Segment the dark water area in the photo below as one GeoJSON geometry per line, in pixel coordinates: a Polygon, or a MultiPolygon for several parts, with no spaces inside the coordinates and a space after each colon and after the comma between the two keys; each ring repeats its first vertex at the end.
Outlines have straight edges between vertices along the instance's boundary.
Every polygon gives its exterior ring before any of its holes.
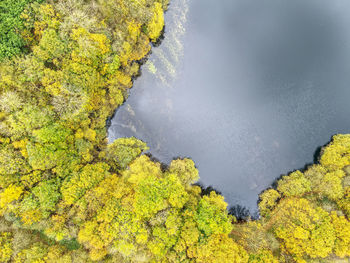
{"type": "Polygon", "coordinates": [[[116,113],[109,129],[109,141],[122,137],[134,136],[147,142],[153,156],[166,163],[170,162],[174,157],[190,157],[195,161],[200,173],[200,183],[218,189],[224,196],[229,205],[243,205],[255,213],[258,194],[269,186],[281,175],[303,167],[314,160],[314,154],[318,147],[327,143],[335,133],[350,133],[350,0],[220,0],[172,0],[166,19],[165,37],[160,46],[154,48],[147,63],[142,68],[142,74],[135,82],[126,102],[116,113]]]}

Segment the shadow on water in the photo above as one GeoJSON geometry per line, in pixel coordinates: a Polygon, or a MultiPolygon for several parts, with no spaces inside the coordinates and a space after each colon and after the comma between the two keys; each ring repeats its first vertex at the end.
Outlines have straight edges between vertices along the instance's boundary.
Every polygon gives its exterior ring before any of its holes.
{"type": "MultiPolygon", "coordinates": [[[[232,206],[228,209],[228,213],[231,215],[235,216],[235,217],[239,222],[242,221],[246,221],[250,219],[257,219],[258,217],[258,213],[251,213],[249,209],[241,205],[237,204],[237,205],[232,206]]],[[[193,184],[196,185],[200,187],[202,191],[201,192],[201,197],[210,195],[211,192],[214,192],[219,195],[223,194],[218,190],[211,186],[209,186],[205,187],[202,183],[197,183],[193,184]]]]}
{"type": "Polygon", "coordinates": [[[160,167],[163,173],[164,172],[167,170],[168,170],[169,166],[167,163],[163,162],[159,159],[157,157],[153,156],[151,152],[148,152],[144,154],[149,157],[152,162],[155,162],[160,164],[160,167]]]}
{"type": "Polygon", "coordinates": [[[202,183],[198,182],[193,185],[195,185],[200,187],[201,189],[201,196],[205,196],[210,195],[211,192],[214,192],[219,195],[222,195],[222,193],[213,187],[211,186],[205,187],[202,183]]]}
{"type": "Polygon", "coordinates": [[[318,164],[320,160],[322,149],[325,145],[323,146],[319,146],[316,150],[313,157],[314,157],[314,164],[318,164]]]}
{"type": "Polygon", "coordinates": [[[254,219],[258,219],[258,213],[256,213],[252,214],[249,209],[245,207],[238,204],[237,205],[231,206],[228,211],[230,215],[234,215],[238,222],[247,221],[251,219],[256,220],[254,219]]]}
{"type": "Polygon", "coordinates": [[[152,46],[155,47],[159,47],[164,39],[165,37],[165,32],[166,26],[164,26],[163,30],[162,30],[160,35],[156,41],[155,42],[151,42],[152,46]]]}
{"type": "MultiPolygon", "coordinates": [[[[329,141],[325,144],[316,148],[316,149],[313,156],[314,158],[314,162],[312,163],[307,163],[303,168],[297,169],[294,170],[286,174],[283,174],[276,178],[271,185],[271,187],[269,187],[260,192],[258,201],[257,202],[257,206],[260,201],[261,201],[260,196],[262,193],[270,189],[274,189],[276,190],[278,185],[278,181],[282,179],[283,177],[288,175],[298,170],[302,172],[304,172],[311,166],[315,164],[319,164],[320,159],[324,148],[325,147],[329,144],[330,144],[332,140],[332,136],[329,141]]],[[[258,216],[258,213],[257,214],[258,216]]]]}
{"type": "Polygon", "coordinates": [[[317,147],[317,148],[313,156],[314,158],[314,164],[318,164],[320,163],[320,159],[324,148],[325,147],[332,142],[332,137],[336,134],[332,135],[328,142],[325,144],[321,146],[317,147]]]}
{"type": "MultiPolygon", "coordinates": [[[[322,153],[323,149],[330,143],[331,143],[333,135],[326,144],[317,147],[313,155],[313,162],[307,163],[301,168],[297,169],[295,169],[285,174],[282,174],[274,180],[269,188],[263,190],[259,195],[259,196],[265,191],[272,188],[272,189],[276,189],[278,181],[283,178],[283,177],[292,173],[296,171],[299,171],[304,172],[311,166],[319,163],[322,153]]],[[[260,197],[258,201],[257,203],[259,203],[260,199],[260,197]]]]}
{"type": "MultiPolygon", "coordinates": [[[[320,158],[322,154],[323,149],[332,141],[332,137],[327,143],[321,146],[317,147],[314,153],[314,163],[310,163],[306,164],[303,168],[294,170],[290,172],[287,174],[283,174],[276,178],[272,184],[269,188],[265,189],[259,194],[259,198],[257,201],[257,206],[260,201],[261,201],[260,196],[264,191],[271,189],[277,189],[277,185],[279,180],[283,177],[293,172],[298,170],[302,172],[305,172],[310,166],[315,164],[319,164],[320,158]]],[[[238,221],[238,222],[247,221],[252,219],[255,220],[259,219],[259,211],[253,212],[252,214],[248,208],[238,204],[237,205],[231,206],[228,211],[231,215],[235,216],[238,221]]],[[[218,193],[221,193],[210,186],[206,188],[204,188],[200,186],[207,191],[205,195],[209,194],[211,190],[213,190],[218,193]]]]}

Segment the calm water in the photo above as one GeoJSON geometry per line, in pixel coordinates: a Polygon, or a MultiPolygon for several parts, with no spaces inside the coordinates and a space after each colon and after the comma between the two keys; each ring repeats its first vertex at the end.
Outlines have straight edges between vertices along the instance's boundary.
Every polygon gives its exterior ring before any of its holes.
{"type": "Polygon", "coordinates": [[[153,155],[165,163],[176,157],[191,157],[196,163],[200,173],[201,181],[205,186],[212,186],[222,192],[230,205],[240,204],[254,211],[259,193],[281,175],[312,162],[316,148],[328,142],[333,134],[350,132],[350,0],[219,0],[172,0],[166,19],[165,38],[160,46],[154,49],[147,64],[142,67],[142,76],[137,79],[127,101],[117,112],[109,129],[109,142],[119,137],[135,136],[147,142],[153,155]]]}

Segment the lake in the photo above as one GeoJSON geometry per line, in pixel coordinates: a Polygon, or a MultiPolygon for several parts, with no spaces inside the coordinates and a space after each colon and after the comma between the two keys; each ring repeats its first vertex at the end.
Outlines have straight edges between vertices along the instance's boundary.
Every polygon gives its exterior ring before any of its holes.
{"type": "Polygon", "coordinates": [[[108,130],[109,143],[116,138],[134,136],[148,143],[151,155],[167,164],[175,157],[191,157],[195,162],[200,174],[200,182],[205,186],[212,186],[223,194],[229,205],[243,205],[255,213],[257,209],[258,194],[269,186],[280,176],[313,162],[316,149],[327,143],[335,133],[350,133],[350,0],[220,0],[173,0],[165,16],[166,28],[161,46],[154,47],[147,63],[142,66],[140,77],[136,79],[126,102],[117,111],[108,130]]]}

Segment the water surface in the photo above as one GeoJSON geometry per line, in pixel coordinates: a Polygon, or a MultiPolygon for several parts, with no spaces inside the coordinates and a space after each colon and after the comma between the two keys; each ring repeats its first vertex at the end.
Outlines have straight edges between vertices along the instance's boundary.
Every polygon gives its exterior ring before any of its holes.
{"type": "Polygon", "coordinates": [[[207,186],[211,185],[221,191],[230,205],[240,204],[254,211],[259,193],[268,187],[279,176],[313,162],[315,149],[328,142],[333,134],[350,132],[350,33],[350,0],[219,0],[172,0],[166,19],[165,39],[159,47],[154,48],[147,64],[142,67],[142,75],[135,82],[127,101],[117,112],[109,129],[109,142],[119,137],[134,136],[144,140],[150,147],[151,154],[166,163],[177,157],[190,157],[195,161],[200,173],[201,183],[207,186]]]}

